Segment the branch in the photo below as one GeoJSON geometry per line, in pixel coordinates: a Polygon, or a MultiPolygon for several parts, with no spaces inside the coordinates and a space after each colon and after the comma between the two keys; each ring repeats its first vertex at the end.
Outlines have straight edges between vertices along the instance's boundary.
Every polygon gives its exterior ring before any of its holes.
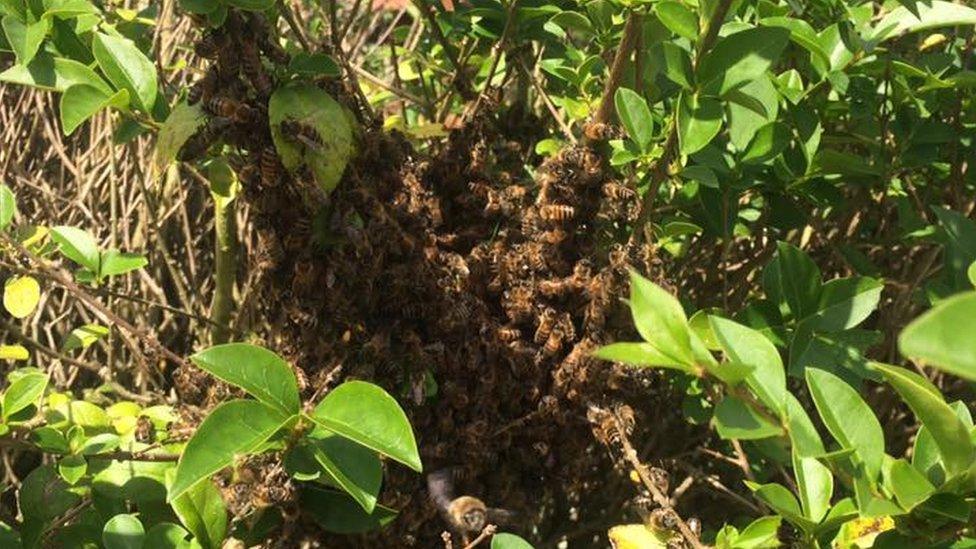
{"type": "Polygon", "coordinates": [[[216,345],[228,342],[230,334],[230,321],[234,306],[233,292],[237,274],[239,242],[238,244],[234,200],[214,194],[215,218],[215,264],[214,281],[215,285],[210,314],[214,326],[211,332],[211,343],[216,345]]]}
{"type": "Polygon", "coordinates": [[[596,124],[604,124],[609,122],[614,108],[614,96],[621,83],[624,74],[624,70],[638,41],[642,28],[642,15],[636,12],[631,12],[625,24],[621,41],[613,60],[609,75],[604,88],[599,107],[591,123],[596,124]]]}

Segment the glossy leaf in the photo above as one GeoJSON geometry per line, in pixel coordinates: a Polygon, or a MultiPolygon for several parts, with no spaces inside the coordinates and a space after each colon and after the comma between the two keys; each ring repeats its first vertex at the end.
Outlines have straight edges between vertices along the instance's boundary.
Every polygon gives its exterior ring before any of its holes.
{"type": "Polygon", "coordinates": [[[78,84],[88,84],[96,87],[109,94],[114,93],[110,86],[94,71],[86,65],[71,59],[55,57],[44,52],[39,52],[28,65],[17,64],[0,73],[0,81],[43,89],[62,92],[72,86],[78,84]]]}
{"type": "Polygon", "coordinates": [[[51,27],[49,19],[42,19],[26,23],[16,16],[9,15],[4,17],[1,22],[7,41],[13,49],[18,63],[24,65],[28,64],[33,60],[51,27]]]}
{"type": "Polygon", "coordinates": [[[195,134],[207,120],[199,104],[191,106],[183,102],[175,106],[160,129],[157,138],[153,161],[154,175],[159,177],[171,163],[175,161],[180,150],[189,138],[195,134]]]}
{"type": "Polygon", "coordinates": [[[533,549],[533,546],[521,537],[513,534],[501,532],[494,535],[491,542],[491,549],[533,549]]]}
{"type": "Polygon", "coordinates": [[[614,97],[616,111],[621,122],[626,130],[629,137],[636,142],[642,151],[647,151],[653,137],[653,120],[647,103],[641,95],[628,88],[619,88],[614,97]]]}
{"type": "Polygon", "coordinates": [[[30,359],[30,352],[24,347],[20,345],[0,345],[0,360],[11,360],[20,361],[30,359]]]}
{"type": "Polygon", "coordinates": [[[324,428],[383,454],[419,472],[422,467],[413,431],[403,411],[391,395],[378,386],[360,381],[349,381],[329,392],[313,411],[311,419],[324,428]]]}
{"type": "Polygon", "coordinates": [[[181,522],[193,535],[195,540],[205,549],[217,549],[221,546],[226,536],[227,530],[228,514],[220,492],[209,480],[197,484],[171,502],[174,511],[181,522]]]}
{"type": "Polygon", "coordinates": [[[69,135],[89,118],[106,107],[113,107],[124,109],[129,104],[129,92],[124,89],[110,95],[93,86],[85,84],[80,84],[68,88],[61,97],[60,104],[60,113],[62,124],[62,129],[65,135],[69,135]]]}
{"type": "Polygon", "coordinates": [[[769,263],[764,273],[763,284],[768,296],[772,299],[783,298],[796,319],[802,319],[817,311],[822,289],[821,274],[819,269],[806,253],[789,243],[779,242],[774,260],[769,263]]]}
{"type": "Polygon", "coordinates": [[[884,438],[881,426],[871,409],[860,396],[855,389],[833,374],[816,368],[806,368],[806,380],[815,405],[829,432],[843,448],[853,449],[863,463],[867,478],[872,481],[878,477],[884,453],[884,438]],[[850,419],[857,418],[857,422],[850,419]]]}
{"type": "Polygon", "coordinates": [[[351,496],[361,505],[366,513],[372,513],[375,507],[382,479],[382,465],[375,452],[344,437],[331,434],[309,438],[306,449],[315,461],[335,484],[351,496]]]}
{"type": "Polygon", "coordinates": [[[100,255],[97,242],[89,232],[71,226],[57,226],[50,229],[50,233],[52,240],[59,245],[60,251],[69,259],[96,274],[99,269],[100,255]]]}
{"type": "Polygon", "coordinates": [[[246,400],[233,400],[217,406],[204,420],[188,443],[179,461],[173,482],[169,489],[167,501],[173,502],[195,485],[232,463],[236,457],[247,455],[257,450],[273,435],[294,419],[274,407],[256,401],[246,400]]]}
{"type": "Polygon", "coordinates": [[[663,24],[672,32],[682,37],[695,41],[699,38],[698,20],[695,14],[681,3],[674,1],[668,0],[654,4],[654,11],[663,24]]]}
{"type": "Polygon", "coordinates": [[[189,533],[185,529],[175,524],[167,522],[162,522],[151,527],[146,534],[143,549],[191,549],[188,539],[189,533]]]}
{"type": "Polygon", "coordinates": [[[935,488],[924,475],[904,459],[894,460],[890,468],[890,482],[892,490],[900,505],[906,509],[911,509],[924,500],[935,491],[935,488]]]}
{"type": "Polygon", "coordinates": [[[757,27],[732,34],[720,40],[702,60],[698,73],[699,85],[701,90],[711,90],[715,93],[721,94],[747,83],[764,74],[778,59],[790,38],[790,30],[773,27],[757,27]]]}
{"type": "Polygon", "coordinates": [[[301,489],[300,500],[302,509],[321,527],[326,531],[341,534],[349,534],[369,532],[386,526],[396,518],[397,511],[378,504],[371,513],[367,513],[349,496],[340,492],[328,490],[306,485],[301,489]]]}
{"type": "Polygon", "coordinates": [[[898,341],[900,351],[904,356],[923,364],[929,364],[947,372],[976,382],[976,338],[963,335],[971,330],[973,320],[976,316],[976,292],[968,292],[945,300],[910,323],[900,334],[898,341]]]}
{"type": "Polygon", "coordinates": [[[0,230],[6,229],[12,221],[17,211],[16,198],[10,188],[5,184],[0,183],[0,230]]]}
{"type": "Polygon", "coordinates": [[[657,348],[650,344],[645,342],[640,343],[618,342],[599,348],[592,356],[601,359],[635,366],[650,367],[664,367],[687,372],[691,370],[687,365],[679,363],[673,358],[660,352],[657,348]]]}
{"type": "Polygon", "coordinates": [[[853,277],[832,280],[822,285],[816,312],[805,320],[810,329],[828,331],[839,331],[855,327],[867,318],[876,308],[879,302],[884,285],[880,280],[867,277],[853,277]]]}
{"type": "Polygon", "coordinates": [[[873,367],[881,372],[887,382],[892,385],[933,437],[938,447],[947,471],[950,475],[961,473],[971,466],[976,455],[976,449],[969,434],[969,429],[956,415],[943,398],[939,391],[926,380],[916,373],[895,366],[874,363],[873,367]]]}
{"type": "Polygon", "coordinates": [[[885,40],[907,33],[917,32],[947,26],[971,26],[976,25],[976,10],[963,4],[959,4],[940,0],[926,1],[916,3],[917,14],[903,6],[895,9],[888,13],[875,25],[871,40],[878,42],[885,40]]]}
{"type": "Polygon", "coordinates": [[[721,104],[718,100],[711,97],[695,95],[686,92],[682,94],[677,113],[678,134],[681,154],[689,155],[700,150],[710,143],[722,127],[722,109],[721,104]]]}
{"type": "Polygon", "coordinates": [[[783,429],[756,412],[746,403],[734,397],[727,396],[716,406],[714,418],[718,434],[724,439],[754,440],[783,435],[783,429]]]}
{"type": "Polygon", "coordinates": [[[726,355],[732,360],[755,368],[746,378],[746,382],[764,404],[769,407],[777,414],[783,416],[786,404],[786,374],[779,352],[767,338],[758,332],[733,321],[712,315],[710,319],[712,328],[726,355]]]}
{"type": "Polygon", "coordinates": [[[26,374],[12,381],[3,394],[2,403],[2,416],[5,421],[18,412],[36,403],[43,394],[50,378],[44,374],[35,372],[26,374]]]}
{"type": "Polygon", "coordinates": [[[676,298],[662,288],[632,271],[630,275],[630,301],[631,313],[637,330],[645,341],[657,350],[660,354],[670,358],[673,363],[691,366],[695,363],[691,350],[690,333],[687,318],[681,305],[676,298]]]}
{"type": "Polygon", "coordinates": [[[190,357],[193,363],[221,380],[241,388],[254,397],[285,414],[298,414],[300,407],[297,379],[293,369],[281,358],[270,350],[254,345],[242,343],[229,343],[208,348],[190,357]]]}
{"type": "Polygon", "coordinates": [[[86,324],[86,325],[73,329],[65,340],[61,347],[63,351],[68,351],[78,349],[85,349],[101,339],[107,336],[110,332],[109,328],[98,324],[86,324]]]}
{"type": "Polygon", "coordinates": [[[102,535],[102,539],[105,549],[141,549],[145,538],[145,531],[143,525],[135,515],[127,514],[120,514],[113,517],[105,524],[102,535]]]}
{"type": "Polygon", "coordinates": [[[794,454],[792,462],[798,490],[800,503],[805,517],[814,522],[819,522],[827,513],[830,507],[830,500],[833,494],[834,484],[833,475],[829,468],[813,457],[800,457],[794,454]]]}
{"type": "Polygon", "coordinates": [[[3,305],[7,312],[16,319],[25,318],[31,315],[34,311],[40,299],[40,286],[36,279],[30,276],[25,276],[10,277],[4,284],[3,299],[3,305]]]}
{"type": "Polygon", "coordinates": [[[116,88],[120,90],[127,90],[133,103],[145,112],[150,112],[155,104],[158,88],[155,66],[133,42],[125,38],[95,32],[92,43],[92,51],[101,69],[116,88]]]}

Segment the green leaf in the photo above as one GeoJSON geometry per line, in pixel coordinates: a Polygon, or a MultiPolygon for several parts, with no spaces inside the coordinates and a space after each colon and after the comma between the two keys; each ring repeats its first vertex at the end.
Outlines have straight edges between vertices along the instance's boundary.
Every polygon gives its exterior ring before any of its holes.
{"type": "Polygon", "coordinates": [[[663,75],[686,90],[692,90],[694,81],[691,62],[689,54],[685,49],[671,42],[663,42],[661,46],[663,57],[663,75]]]}
{"type": "Polygon", "coordinates": [[[62,19],[71,19],[82,15],[91,14],[98,14],[98,9],[88,0],[59,0],[55,1],[46,1],[43,17],[48,18],[56,17],[62,19]]]}
{"type": "Polygon", "coordinates": [[[336,77],[341,76],[341,70],[331,56],[321,53],[313,53],[311,54],[302,52],[296,55],[292,58],[289,64],[289,70],[299,75],[315,77],[315,76],[336,77]]]}
{"type": "Polygon", "coordinates": [[[153,63],[138,48],[132,41],[124,38],[95,32],[92,43],[92,51],[101,69],[116,88],[127,90],[131,99],[145,112],[151,112],[156,100],[158,90],[157,75],[153,63]]]}
{"type": "Polygon", "coordinates": [[[86,324],[86,325],[73,329],[69,334],[62,345],[62,351],[68,351],[76,349],[86,349],[99,340],[107,336],[110,332],[109,328],[96,324],[86,324]]]}
{"type": "Polygon", "coordinates": [[[820,456],[825,453],[825,448],[818,432],[812,421],[797,398],[791,393],[787,393],[787,417],[792,453],[800,458],[820,456]]]}
{"type": "Polygon", "coordinates": [[[786,374],[779,352],[769,340],[759,332],[730,320],[715,316],[710,316],[711,326],[725,353],[732,361],[756,367],[746,378],[746,383],[765,405],[770,407],[776,414],[783,417],[786,405],[786,374]]]}
{"type": "Polygon", "coordinates": [[[244,10],[253,11],[264,11],[270,9],[274,4],[276,0],[227,0],[227,4],[244,10]]]}
{"type": "Polygon", "coordinates": [[[9,278],[4,284],[3,301],[4,308],[15,318],[25,318],[31,315],[34,311],[40,299],[40,286],[36,279],[27,275],[9,278]]]}
{"type": "Polygon", "coordinates": [[[11,383],[3,394],[2,405],[2,417],[5,421],[18,412],[36,403],[46,389],[49,379],[47,375],[36,372],[32,372],[19,377],[11,383]]]}
{"type": "Polygon", "coordinates": [[[967,269],[976,261],[976,223],[960,212],[940,207],[933,207],[932,210],[946,234],[946,248],[944,264],[947,271],[946,275],[956,289],[969,289],[967,269]]]}
{"type": "Polygon", "coordinates": [[[11,189],[5,184],[0,183],[0,231],[4,230],[9,226],[17,212],[16,198],[11,189]]]}
{"type": "Polygon", "coordinates": [[[717,432],[724,439],[730,439],[753,440],[779,436],[783,434],[782,428],[772,423],[752,409],[749,405],[737,398],[727,395],[716,407],[714,416],[717,432]]]}
{"type": "Polygon", "coordinates": [[[220,548],[226,536],[227,530],[228,514],[220,492],[211,482],[205,481],[197,484],[171,502],[174,511],[181,522],[193,535],[195,540],[205,549],[215,549],[220,548]]]}
{"type": "Polygon", "coordinates": [[[728,128],[729,140],[736,149],[741,151],[746,149],[754,138],[759,129],[777,120],[780,110],[779,106],[780,96],[770,78],[764,75],[747,84],[726,94],[728,114],[728,128]]]}
{"type": "Polygon", "coordinates": [[[593,353],[594,357],[609,361],[625,363],[633,366],[670,368],[690,373],[690,368],[684,364],[678,363],[675,359],[664,354],[651,344],[644,342],[618,342],[600,348],[593,353]]]}
{"type": "Polygon", "coordinates": [[[647,152],[653,137],[653,121],[649,107],[642,96],[630,89],[622,87],[617,90],[614,98],[616,111],[629,137],[634,140],[643,152],[647,152]]]}
{"type": "Polygon", "coordinates": [[[16,16],[8,15],[3,18],[1,23],[7,40],[14,52],[18,63],[22,65],[27,65],[33,60],[51,27],[50,19],[46,19],[25,23],[16,16]]]}
{"type": "Polygon", "coordinates": [[[44,522],[59,516],[67,511],[81,500],[80,496],[70,490],[70,486],[57,474],[52,463],[38,467],[30,472],[24,480],[19,492],[19,501],[20,509],[26,521],[37,521],[44,522]]]}
{"type": "Polygon", "coordinates": [[[351,114],[325,91],[310,84],[296,84],[280,88],[273,93],[268,106],[272,137],[283,164],[290,171],[298,170],[302,165],[307,165],[311,170],[319,186],[324,192],[329,193],[338,185],[347,165],[357,150],[356,133],[351,114]],[[314,128],[322,141],[320,146],[313,146],[288,140],[281,132],[281,122],[291,119],[314,128]]]}
{"type": "Polygon", "coordinates": [[[301,491],[300,501],[301,509],[326,531],[341,534],[351,534],[368,532],[382,528],[394,520],[397,514],[395,510],[378,504],[371,513],[366,513],[359,504],[346,494],[331,490],[327,490],[308,485],[304,485],[301,491]]]}
{"type": "Polygon", "coordinates": [[[762,164],[775,158],[786,148],[791,138],[790,130],[786,125],[780,122],[772,122],[759,128],[742,155],[741,161],[746,164],[762,164]]]}
{"type": "Polygon", "coordinates": [[[60,476],[70,485],[74,485],[86,474],[88,467],[87,461],[84,456],[76,455],[68,455],[59,460],[58,465],[58,471],[60,476]]]}
{"type": "Polygon", "coordinates": [[[829,65],[830,61],[828,53],[822,47],[815,30],[806,20],[794,18],[793,17],[767,17],[760,20],[760,25],[771,27],[780,27],[790,30],[790,40],[808,51],[826,65],[829,65]]]}
{"type": "Polygon", "coordinates": [[[720,102],[715,98],[682,92],[677,113],[678,134],[681,154],[690,155],[700,150],[710,143],[720,130],[722,125],[722,107],[720,102]]]}
{"type": "Polygon", "coordinates": [[[776,300],[784,299],[796,319],[802,319],[816,312],[818,308],[822,286],[820,270],[807,254],[793,245],[778,241],[776,257],[765,268],[763,284],[768,298],[776,300]]]}
{"type": "Polygon", "coordinates": [[[189,543],[187,540],[189,533],[183,528],[175,524],[167,522],[163,522],[152,526],[146,534],[143,549],[189,549],[189,543]]]}
{"type": "Polygon", "coordinates": [[[874,32],[869,39],[874,42],[879,42],[905,34],[949,26],[971,26],[976,25],[976,9],[959,4],[938,0],[926,1],[915,4],[919,14],[914,14],[903,6],[893,10],[882,18],[874,28],[874,32]]]}
{"type": "Polygon", "coordinates": [[[154,177],[159,177],[173,161],[175,161],[180,150],[183,146],[206,122],[207,118],[199,104],[191,106],[182,101],[173,109],[160,129],[157,138],[153,161],[154,177]]]}
{"type": "MultiPolygon", "coordinates": [[[[976,288],[976,261],[972,262],[967,270],[967,276],[971,284],[976,288]]],[[[2,223],[0,223],[0,227],[2,227],[2,223]]]]}
{"type": "Polygon", "coordinates": [[[413,432],[405,414],[392,396],[378,386],[360,381],[349,381],[330,391],[312,412],[311,419],[326,429],[383,454],[419,472],[422,467],[413,432]]]}
{"type": "Polygon", "coordinates": [[[141,549],[145,536],[145,531],[143,525],[135,515],[127,514],[120,514],[113,517],[105,524],[102,535],[102,539],[105,549],[141,549]]]}
{"type": "Polygon", "coordinates": [[[329,433],[324,436],[314,436],[309,438],[306,449],[333,482],[356,500],[363,508],[366,513],[372,513],[375,507],[382,479],[382,465],[375,452],[344,437],[329,433]]]}
{"type": "Polygon", "coordinates": [[[44,52],[39,52],[28,65],[16,64],[0,74],[0,81],[21,85],[36,87],[42,89],[62,92],[73,85],[80,84],[89,84],[101,89],[105,92],[110,94],[114,92],[99,75],[85,64],[66,58],[56,58],[44,52]]]}
{"type": "Polygon", "coordinates": [[[924,475],[904,459],[897,459],[892,462],[889,473],[891,488],[900,505],[905,509],[910,510],[930,496],[936,489],[924,475]]]}
{"type": "Polygon", "coordinates": [[[976,338],[971,337],[972,322],[976,315],[976,292],[968,292],[950,298],[943,301],[910,323],[901,333],[898,340],[900,352],[908,358],[921,364],[929,364],[949,373],[976,382],[976,338]]]}
{"type": "Polygon", "coordinates": [[[635,326],[642,337],[662,355],[670,358],[673,363],[694,366],[695,362],[692,352],[687,318],[681,305],[675,297],[657,285],[631,270],[630,307],[635,326]]]}
{"type": "Polygon", "coordinates": [[[491,549],[533,549],[533,546],[529,542],[518,536],[513,534],[500,532],[495,534],[492,538],[491,545],[490,544],[491,549]]]}
{"type": "Polygon", "coordinates": [[[82,455],[93,455],[108,452],[114,450],[120,446],[121,440],[117,434],[113,433],[102,433],[93,436],[84,441],[83,445],[76,451],[82,455]]]}
{"type": "Polygon", "coordinates": [[[804,515],[813,522],[820,522],[827,513],[830,507],[830,500],[833,494],[834,484],[832,473],[829,468],[813,457],[800,457],[794,453],[792,462],[801,504],[804,515]]]}
{"type": "Polygon", "coordinates": [[[669,0],[656,3],[654,6],[654,10],[661,22],[672,32],[693,42],[697,41],[699,37],[698,19],[692,11],[679,2],[669,0]]]}
{"type": "Polygon", "coordinates": [[[294,419],[276,408],[257,401],[245,400],[233,400],[217,406],[204,420],[188,443],[178,463],[174,480],[169,489],[167,501],[173,502],[196,484],[233,462],[236,457],[247,455],[257,450],[271,437],[294,419]]]}
{"type": "Polygon", "coordinates": [[[810,329],[825,331],[840,331],[855,327],[867,318],[875,309],[880,299],[884,284],[879,280],[867,277],[851,277],[831,280],[822,286],[816,312],[804,320],[810,329]]]}
{"type": "Polygon", "coordinates": [[[790,38],[790,30],[773,27],[759,27],[737,32],[722,39],[702,59],[698,73],[699,89],[711,91],[720,95],[749,82],[764,74],[778,59],[790,38]]]}
{"type": "Polygon", "coordinates": [[[59,245],[61,253],[71,260],[94,273],[99,272],[100,254],[96,240],[90,233],[74,227],[64,226],[57,226],[50,229],[50,235],[52,240],[59,245]]]}
{"type": "Polygon", "coordinates": [[[884,454],[884,438],[881,426],[871,409],[859,395],[857,391],[838,377],[826,371],[815,368],[806,368],[806,380],[816,407],[828,430],[841,446],[846,449],[853,449],[862,462],[868,480],[873,482],[879,475],[884,454]]]}
{"type": "Polygon", "coordinates": [[[87,84],[80,84],[69,87],[61,96],[60,105],[60,112],[63,134],[69,135],[89,118],[104,108],[111,107],[125,109],[129,103],[129,92],[124,89],[110,95],[95,87],[87,84]]]}
{"type": "Polygon", "coordinates": [[[814,526],[813,522],[806,519],[803,515],[799,503],[791,492],[784,486],[774,483],[760,485],[750,481],[746,481],[747,486],[752,490],[755,496],[789,521],[808,531],[814,526]]]}
{"type": "Polygon", "coordinates": [[[229,343],[208,348],[190,357],[194,364],[221,380],[241,388],[254,397],[286,414],[296,414],[301,410],[296,375],[290,366],[281,358],[270,350],[254,345],[242,343],[229,343]]]}
{"type": "Polygon", "coordinates": [[[938,390],[932,386],[930,382],[916,373],[894,366],[877,363],[872,363],[873,368],[879,371],[895,389],[930,433],[938,447],[947,471],[951,476],[965,471],[972,465],[976,452],[967,427],[944,400],[938,390]]]}
{"type": "Polygon", "coordinates": [[[99,277],[101,278],[120,275],[136,270],[140,269],[147,265],[148,261],[144,255],[135,253],[125,252],[121,252],[115,249],[110,249],[101,253],[99,277]]]}

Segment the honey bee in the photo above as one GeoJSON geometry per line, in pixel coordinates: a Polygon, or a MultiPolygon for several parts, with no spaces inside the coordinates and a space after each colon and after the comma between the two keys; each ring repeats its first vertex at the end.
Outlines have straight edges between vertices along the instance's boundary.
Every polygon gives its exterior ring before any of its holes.
{"type": "Polygon", "coordinates": [[[690,517],[686,522],[687,526],[694,536],[700,538],[701,534],[702,524],[700,519],[696,517],[690,517]]]}
{"type": "Polygon", "coordinates": [[[509,326],[498,328],[497,333],[500,340],[507,343],[517,340],[521,337],[521,332],[519,329],[509,326]]]}
{"type": "Polygon", "coordinates": [[[318,322],[318,317],[314,314],[296,305],[286,307],[286,314],[292,323],[304,329],[311,329],[317,326],[318,322]]]}
{"type": "Polygon", "coordinates": [[[178,159],[185,162],[195,160],[204,156],[209,148],[218,140],[222,137],[224,133],[230,125],[230,120],[225,118],[213,118],[206,123],[192,136],[183,145],[178,154],[178,159]]]}
{"type": "Polygon", "coordinates": [[[636,192],[632,189],[624,184],[617,181],[612,181],[605,183],[602,190],[606,197],[618,200],[629,200],[636,196],[636,192]]]}
{"type": "Polygon", "coordinates": [[[652,511],[648,519],[648,524],[657,531],[670,531],[675,529],[680,519],[673,509],[657,508],[652,511]]]}
{"type": "Polygon", "coordinates": [[[226,36],[216,31],[212,31],[204,34],[198,42],[194,46],[194,52],[200,57],[206,59],[216,59],[226,43],[226,36]]]}
{"type": "Polygon", "coordinates": [[[602,142],[613,138],[616,133],[612,125],[602,122],[589,122],[584,126],[583,131],[585,138],[591,141],[602,142]]]}
{"type": "Polygon", "coordinates": [[[307,375],[303,369],[298,366],[294,366],[293,368],[296,378],[298,384],[299,392],[303,392],[308,389],[309,385],[309,380],[307,375]]]}
{"type": "Polygon", "coordinates": [[[663,494],[668,494],[669,490],[669,474],[663,469],[655,467],[651,467],[649,470],[649,475],[656,488],[663,494]]]}
{"type": "Polygon", "coordinates": [[[271,147],[266,147],[260,154],[259,164],[260,168],[261,178],[262,185],[269,188],[277,186],[282,172],[280,162],[276,151],[271,147]]]}
{"type": "Polygon", "coordinates": [[[290,141],[299,142],[305,145],[313,148],[317,148],[321,147],[322,143],[321,137],[315,128],[307,124],[292,119],[288,119],[281,122],[280,127],[283,136],[290,141]]]}
{"type": "Polygon", "coordinates": [[[539,318],[539,324],[534,335],[534,342],[538,345],[542,345],[547,343],[556,324],[557,314],[555,310],[550,307],[545,309],[544,309],[539,318]]]}
{"type": "Polygon", "coordinates": [[[543,351],[546,356],[552,356],[559,352],[562,347],[565,337],[561,324],[553,327],[543,347],[543,351]]]}
{"type": "Polygon", "coordinates": [[[525,285],[516,285],[504,293],[504,305],[507,315],[512,322],[517,323],[528,319],[532,313],[533,293],[531,288],[525,285]]]}
{"type": "Polygon", "coordinates": [[[207,101],[213,94],[216,90],[218,80],[216,71],[207,71],[205,75],[194,83],[189,89],[186,102],[190,105],[194,105],[202,101],[207,101]]]}
{"type": "Polygon", "coordinates": [[[564,230],[558,227],[550,230],[544,231],[539,235],[540,240],[545,243],[552,246],[557,246],[566,240],[568,233],[564,230]]]}
{"type": "Polygon", "coordinates": [[[303,259],[296,262],[293,269],[293,274],[291,284],[291,288],[293,295],[300,296],[307,294],[313,287],[317,279],[315,264],[307,259],[303,259]]]}
{"type": "Polygon", "coordinates": [[[265,70],[257,46],[252,42],[247,42],[242,44],[243,48],[241,61],[244,74],[245,74],[258,95],[265,98],[270,96],[273,91],[274,84],[270,77],[265,70]]]}
{"type": "Polygon", "coordinates": [[[549,205],[544,205],[539,208],[540,217],[545,221],[552,222],[564,222],[572,220],[576,216],[576,211],[574,207],[566,205],[551,204],[549,205]]]}
{"type": "Polygon", "coordinates": [[[514,514],[507,510],[487,507],[483,501],[476,497],[468,495],[454,497],[454,479],[456,472],[453,468],[437,470],[427,476],[428,493],[431,499],[454,531],[462,536],[463,541],[466,545],[486,527],[490,521],[494,523],[503,523],[511,520],[514,514]]]}
{"type": "Polygon", "coordinates": [[[205,103],[204,108],[205,111],[215,116],[227,118],[243,123],[248,122],[251,118],[251,109],[245,104],[230,98],[222,96],[215,96],[205,103]]]}
{"type": "Polygon", "coordinates": [[[135,440],[142,443],[150,444],[155,441],[155,429],[151,420],[144,416],[139,416],[136,425],[134,433],[135,440]]]}

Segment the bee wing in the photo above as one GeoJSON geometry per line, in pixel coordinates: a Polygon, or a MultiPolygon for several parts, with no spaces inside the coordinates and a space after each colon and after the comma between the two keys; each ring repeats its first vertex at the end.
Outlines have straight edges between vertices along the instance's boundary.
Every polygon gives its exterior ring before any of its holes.
{"type": "Polygon", "coordinates": [[[506,509],[489,507],[487,510],[488,519],[490,523],[499,524],[510,524],[516,520],[518,516],[516,512],[506,509]]]}
{"type": "Polygon", "coordinates": [[[429,496],[439,509],[446,511],[454,497],[454,472],[452,468],[445,468],[433,472],[427,475],[427,483],[429,496]]]}

